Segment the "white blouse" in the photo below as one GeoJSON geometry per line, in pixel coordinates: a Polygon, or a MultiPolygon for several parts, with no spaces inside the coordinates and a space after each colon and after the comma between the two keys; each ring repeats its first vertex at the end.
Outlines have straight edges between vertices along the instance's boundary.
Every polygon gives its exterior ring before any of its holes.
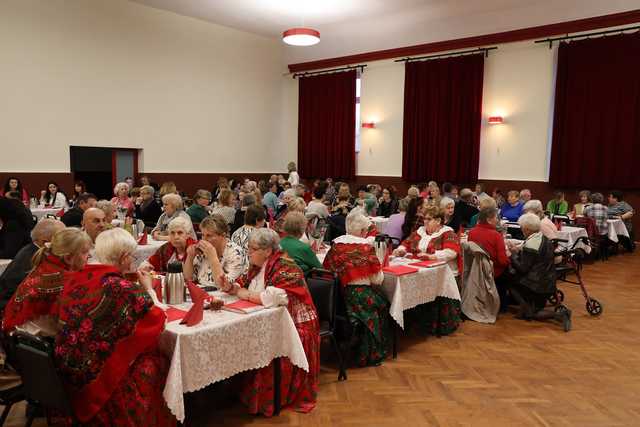
{"type": "Polygon", "coordinates": [[[260,271],[249,283],[248,290],[252,292],[259,292],[262,305],[266,307],[284,306],[288,305],[288,298],[286,292],[282,289],[271,286],[266,286],[265,279],[265,275],[266,261],[260,271]]]}
{"type": "Polygon", "coordinates": [[[67,208],[68,204],[66,196],[59,191],[55,193],[53,200],[49,199],[45,199],[45,197],[41,197],[40,204],[43,205],[51,204],[51,207],[56,209],[67,208]]]}
{"type": "MultiPolygon", "coordinates": [[[[248,265],[242,249],[232,241],[228,240],[223,252],[220,262],[227,280],[231,283],[235,282],[240,276],[246,272],[248,265]]],[[[193,277],[197,279],[200,284],[217,284],[210,265],[209,261],[205,255],[198,253],[195,257],[193,263],[193,277]]]]}
{"type": "MultiPolygon", "coordinates": [[[[420,252],[426,252],[428,248],[430,241],[435,238],[439,237],[446,232],[454,232],[449,226],[442,226],[440,230],[432,234],[428,234],[424,226],[420,226],[416,232],[421,238],[418,244],[418,248],[420,252]]],[[[433,253],[438,261],[446,261],[455,276],[459,275],[457,263],[457,253],[451,249],[444,249],[440,250],[437,250],[433,253]]],[[[403,248],[406,252],[409,249],[401,245],[397,249],[403,248]]]]}

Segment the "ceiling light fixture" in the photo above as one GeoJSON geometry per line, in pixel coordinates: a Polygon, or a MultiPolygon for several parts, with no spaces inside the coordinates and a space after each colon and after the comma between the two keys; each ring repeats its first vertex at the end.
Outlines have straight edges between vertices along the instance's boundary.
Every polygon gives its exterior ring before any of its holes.
{"type": "Polygon", "coordinates": [[[300,27],[298,28],[292,28],[287,30],[283,32],[282,37],[284,43],[295,46],[309,46],[317,44],[320,40],[320,35],[319,31],[310,28],[300,27]]]}

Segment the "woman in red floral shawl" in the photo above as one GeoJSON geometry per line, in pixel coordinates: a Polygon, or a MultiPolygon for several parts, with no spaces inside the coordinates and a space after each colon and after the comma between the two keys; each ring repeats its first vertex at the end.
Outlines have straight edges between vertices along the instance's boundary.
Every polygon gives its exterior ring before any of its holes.
{"type": "MultiPolygon", "coordinates": [[[[306,284],[302,270],[279,247],[279,237],[272,229],[256,229],[251,235],[249,243],[250,270],[235,284],[224,283],[223,290],[231,294],[236,294],[239,298],[261,304],[268,307],[282,305],[286,305],[298,332],[310,367],[308,372],[294,365],[286,358],[281,359],[281,397],[282,407],[290,407],[300,412],[310,412],[315,406],[318,387],[320,343],[318,316],[306,284]]],[[[271,364],[266,367],[246,374],[243,379],[241,399],[248,407],[250,413],[271,416],[274,410],[273,369],[271,364]]]]}
{"type": "Polygon", "coordinates": [[[336,272],[341,282],[347,311],[350,320],[359,324],[361,333],[357,336],[355,345],[358,365],[362,366],[371,365],[378,365],[386,358],[389,339],[388,309],[389,304],[386,298],[370,285],[380,285],[384,278],[379,260],[376,255],[373,247],[365,237],[369,229],[370,221],[359,209],[355,209],[347,216],[346,223],[347,235],[341,236],[334,240],[334,244],[324,260],[324,268],[336,272]]]}
{"type": "Polygon", "coordinates": [[[189,236],[189,230],[193,227],[187,220],[181,217],[177,217],[170,222],[168,226],[169,237],[169,241],[162,246],[147,260],[140,265],[140,269],[147,271],[153,270],[157,272],[166,272],[169,263],[178,261],[182,263],[186,260],[187,254],[187,248],[192,245],[198,242],[189,236]]]}
{"type": "Polygon", "coordinates": [[[68,228],[55,233],[50,243],[39,249],[33,257],[34,268],[18,287],[5,309],[2,327],[5,333],[10,333],[17,327],[35,335],[55,336],[59,328],[58,323],[59,299],[65,282],[74,271],[82,270],[85,266],[92,243],[90,237],[84,232],[78,229],[68,228]]]}
{"type": "MultiPolygon", "coordinates": [[[[409,253],[418,259],[446,261],[458,282],[462,272],[462,257],[459,239],[454,230],[444,224],[444,211],[436,206],[428,206],[423,211],[424,225],[415,230],[393,253],[397,256],[403,256],[409,253]]],[[[456,330],[460,321],[460,301],[438,296],[434,302],[418,306],[407,316],[410,318],[417,313],[417,317],[421,327],[426,327],[426,333],[438,335],[447,335],[456,330]]]]}
{"type": "Polygon", "coordinates": [[[83,426],[176,426],[176,420],[169,411],[162,395],[168,369],[168,360],[157,351],[158,338],[164,329],[166,317],[163,311],[153,303],[148,290],[152,287],[149,274],[139,273],[138,277],[142,285],[126,280],[122,274],[131,270],[137,245],[132,236],[122,229],[116,228],[102,233],[97,237],[95,247],[97,258],[105,264],[92,265],[77,273],[65,286],[60,301],[60,320],[63,326],[56,338],[55,354],[57,366],[69,390],[75,414],[83,426]]]}

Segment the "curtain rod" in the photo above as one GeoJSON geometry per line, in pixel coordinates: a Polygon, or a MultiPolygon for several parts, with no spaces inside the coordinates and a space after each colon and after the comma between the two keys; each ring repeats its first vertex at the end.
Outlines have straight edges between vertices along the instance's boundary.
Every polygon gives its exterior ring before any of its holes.
{"type": "Polygon", "coordinates": [[[537,40],[533,43],[549,43],[549,48],[551,49],[554,41],[570,40],[578,38],[588,38],[592,36],[602,36],[608,34],[618,33],[622,33],[633,30],[640,29],[640,26],[635,26],[633,27],[624,28],[618,29],[608,30],[583,34],[575,35],[572,36],[568,35],[562,37],[542,39],[543,40],[537,40]]]}
{"type": "Polygon", "coordinates": [[[480,48],[463,51],[447,53],[427,56],[417,57],[409,57],[401,59],[396,60],[393,62],[407,62],[425,60],[447,57],[457,56],[460,55],[484,53],[487,58],[490,50],[496,50],[499,48],[494,46],[495,47],[480,48]]]}
{"type": "Polygon", "coordinates": [[[358,69],[362,72],[367,65],[365,64],[360,64],[360,65],[341,67],[332,69],[313,72],[301,72],[293,74],[293,78],[304,77],[331,73],[351,70],[358,69]]]}

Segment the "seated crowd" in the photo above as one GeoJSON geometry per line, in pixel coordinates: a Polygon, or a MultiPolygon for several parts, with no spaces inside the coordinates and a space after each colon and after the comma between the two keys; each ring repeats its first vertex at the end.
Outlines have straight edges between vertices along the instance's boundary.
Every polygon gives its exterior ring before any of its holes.
{"type": "MultiPolygon", "coordinates": [[[[172,182],[158,187],[145,176],[136,188],[131,178],[115,185],[112,200],[99,200],[78,181],[70,198],[54,181],[48,183],[39,200],[41,207],[67,210],[58,219],[44,218],[36,222],[28,208],[37,208],[17,177],[8,178],[0,202],[0,258],[13,259],[0,278],[0,308],[3,314],[2,330],[5,337],[18,330],[54,339],[57,367],[68,388],[77,418],[86,425],[176,425],[161,395],[170,360],[158,350],[158,338],[166,326],[166,316],[153,291],[151,273],[166,273],[170,263],[181,262],[185,279],[203,285],[212,285],[224,292],[268,307],[281,305],[288,308],[310,364],[308,372],[282,360],[282,404],[306,413],[314,408],[318,386],[320,341],[318,315],[304,278],[312,269],[324,268],[338,275],[348,320],[355,330],[351,341],[358,366],[380,365],[386,357],[391,336],[389,302],[382,291],[384,261],[377,257],[373,242],[379,232],[371,217],[386,217],[385,233],[397,243],[392,255],[446,264],[461,288],[463,279],[462,230],[468,230],[468,241],[478,245],[490,259],[503,313],[511,303],[518,307],[518,316],[527,319],[555,319],[570,329],[571,312],[544,309],[546,300],[555,291],[554,246],[557,230],[552,218],[566,215],[591,221],[597,235],[606,238],[609,218],[621,218],[632,238],[621,241],[629,251],[633,250],[632,209],[619,191],[610,191],[606,207],[602,193],[579,192],[579,201],[571,210],[561,191],[544,206],[528,189],[508,191],[505,199],[498,188],[488,195],[479,183],[474,190],[433,182],[409,188],[405,197],[399,197],[396,187],[361,186],[353,196],[348,183],[335,183],[330,179],[314,181],[310,189],[302,184],[292,162],[289,179],[275,175],[261,182],[220,179],[212,190],[197,190],[192,201],[182,196],[172,182]],[[166,241],[146,260],[136,260],[137,234],[131,226],[140,220],[155,241],[166,241]],[[519,224],[524,240],[518,244],[506,239],[503,220],[519,224]],[[318,255],[318,240],[332,243],[322,263],[318,255]]],[[[460,301],[439,297],[432,303],[419,305],[405,314],[420,331],[441,336],[454,332],[461,321],[460,301]]],[[[238,395],[252,414],[273,415],[273,369],[268,366],[242,376],[238,395]]]]}

